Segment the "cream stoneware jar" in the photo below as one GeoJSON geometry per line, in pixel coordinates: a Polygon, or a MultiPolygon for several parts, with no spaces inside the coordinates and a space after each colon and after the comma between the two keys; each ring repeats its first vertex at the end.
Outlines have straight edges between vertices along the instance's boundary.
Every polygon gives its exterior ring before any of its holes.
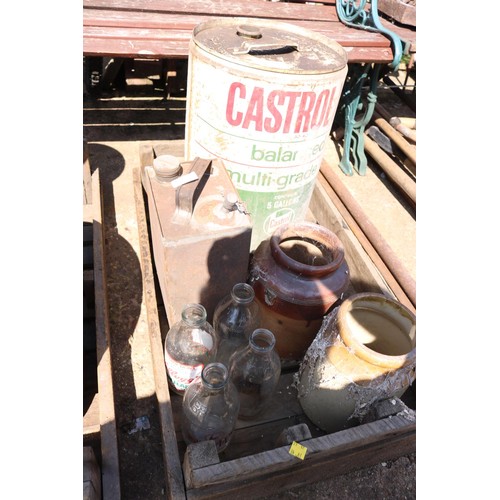
{"type": "Polygon", "coordinates": [[[416,317],[411,311],[400,303],[381,294],[361,293],[349,297],[325,317],[321,328],[307,352],[296,376],[299,401],[305,413],[315,425],[327,432],[335,432],[356,424],[356,419],[362,418],[376,400],[391,397],[401,397],[415,379],[416,361],[416,317]]]}

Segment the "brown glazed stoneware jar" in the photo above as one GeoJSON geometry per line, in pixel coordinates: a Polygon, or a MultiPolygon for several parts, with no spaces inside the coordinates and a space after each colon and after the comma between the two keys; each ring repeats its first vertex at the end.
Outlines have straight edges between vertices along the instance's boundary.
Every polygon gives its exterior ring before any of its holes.
{"type": "Polygon", "coordinates": [[[265,240],[257,247],[250,263],[249,282],[254,289],[256,300],[261,308],[262,318],[261,327],[271,330],[276,339],[275,348],[279,355],[283,364],[289,361],[301,360],[319,330],[324,316],[341,297],[349,282],[349,270],[344,257],[344,248],[338,237],[325,227],[311,222],[295,222],[279,227],[269,239],[265,240]]]}

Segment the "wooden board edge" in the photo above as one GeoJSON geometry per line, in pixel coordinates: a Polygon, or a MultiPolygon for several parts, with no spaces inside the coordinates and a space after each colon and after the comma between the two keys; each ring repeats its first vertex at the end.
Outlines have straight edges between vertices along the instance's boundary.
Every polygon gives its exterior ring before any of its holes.
{"type": "Polygon", "coordinates": [[[83,436],[85,441],[86,436],[91,435],[100,434],[99,407],[99,395],[100,394],[96,393],[93,398],[91,403],[87,411],[83,417],[83,436]]]}
{"type": "Polygon", "coordinates": [[[121,498],[118,445],[114,404],[114,392],[113,387],[110,345],[109,306],[106,285],[106,274],[104,260],[104,240],[102,216],[102,195],[98,169],[92,174],[93,206],[93,232],[95,300],[96,343],[99,402],[99,412],[102,464],[101,468],[102,480],[102,496],[104,500],[111,499],[121,498]]]}
{"type": "Polygon", "coordinates": [[[154,271],[150,248],[144,198],[142,192],[141,173],[139,168],[134,168],[133,173],[133,178],[139,237],[141,266],[142,270],[144,295],[146,304],[148,326],[150,338],[155,386],[163,440],[162,446],[166,477],[167,491],[168,498],[174,499],[185,498],[185,490],[184,479],[178,449],[169,389],[165,372],[163,349],[154,280],[154,271]]]}
{"type": "Polygon", "coordinates": [[[84,137],[83,142],[83,205],[92,205],[92,178],[89,159],[88,144],[87,140],[84,137]]]}
{"type": "Polygon", "coordinates": [[[191,478],[194,488],[187,490],[187,498],[233,498],[237,496],[239,500],[246,498],[254,498],[259,492],[267,495],[300,485],[318,481],[328,477],[347,473],[415,452],[416,448],[416,424],[414,419],[398,415],[320,437],[300,442],[308,449],[305,459],[301,460],[289,454],[289,445],[255,455],[213,465],[192,471],[191,478]]]}
{"type": "Polygon", "coordinates": [[[345,250],[345,256],[350,272],[350,278],[354,288],[358,292],[372,292],[381,293],[391,298],[395,298],[394,293],[383,278],[379,271],[349,227],[348,225],[333,202],[329,197],[318,179],[316,182],[310,202],[310,208],[318,223],[335,233],[341,241],[345,250]]]}
{"type": "Polygon", "coordinates": [[[102,490],[100,469],[92,447],[88,446],[83,446],[83,489],[84,493],[83,498],[85,500],[94,500],[101,499],[102,495],[101,494],[102,490]]]}

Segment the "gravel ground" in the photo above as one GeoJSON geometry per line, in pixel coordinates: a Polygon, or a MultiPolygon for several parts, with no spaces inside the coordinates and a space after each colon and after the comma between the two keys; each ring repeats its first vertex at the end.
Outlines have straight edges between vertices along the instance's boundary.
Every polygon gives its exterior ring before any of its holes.
{"type": "Polygon", "coordinates": [[[416,453],[391,461],[383,462],[372,467],[358,470],[344,475],[336,476],[326,480],[290,490],[286,492],[265,497],[263,500],[281,500],[291,498],[313,499],[322,500],[330,499],[341,500],[365,499],[376,500],[408,500],[416,498],[416,453]]]}

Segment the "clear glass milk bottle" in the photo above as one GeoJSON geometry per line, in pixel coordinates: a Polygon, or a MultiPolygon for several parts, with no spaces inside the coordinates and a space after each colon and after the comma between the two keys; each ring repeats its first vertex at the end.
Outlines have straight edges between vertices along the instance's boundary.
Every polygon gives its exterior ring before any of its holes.
{"type": "Polygon", "coordinates": [[[207,364],[214,361],[218,345],[217,337],[214,328],[207,320],[207,312],[201,304],[188,304],[182,310],[181,319],[170,328],[166,335],[164,353],[168,382],[171,389],[178,394],[183,395],[186,388],[202,371],[207,364]]]}
{"type": "Polygon", "coordinates": [[[213,319],[213,326],[217,333],[220,342],[216,360],[228,366],[230,356],[239,348],[248,344],[248,340],[252,332],[260,326],[260,309],[255,300],[255,294],[253,288],[249,284],[243,283],[236,283],[229,294],[222,298],[215,309],[213,319]]]}
{"type": "Polygon", "coordinates": [[[275,393],[281,371],[281,364],[279,356],[275,350],[275,337],[269,329],[258,328],[251,335],[247,345],[234,353],[230,360],[229,371],[230,377],[238,392],[240,401],[239,419],[252,419],[258,416],[265,410],[275,393]]]}
{"type": "Polygon", "coordinates": [[[202,371],[201,376],[197,377],[188,387],[184,393],[182,409],[182,433],[184,441],[188,444],[214,439],[218,453],[222,451],[229,445],[236,422],[239,410],[239,400],[237,391],[230,379],[226,366],[220,363],[209,363],[202,371]]]}

